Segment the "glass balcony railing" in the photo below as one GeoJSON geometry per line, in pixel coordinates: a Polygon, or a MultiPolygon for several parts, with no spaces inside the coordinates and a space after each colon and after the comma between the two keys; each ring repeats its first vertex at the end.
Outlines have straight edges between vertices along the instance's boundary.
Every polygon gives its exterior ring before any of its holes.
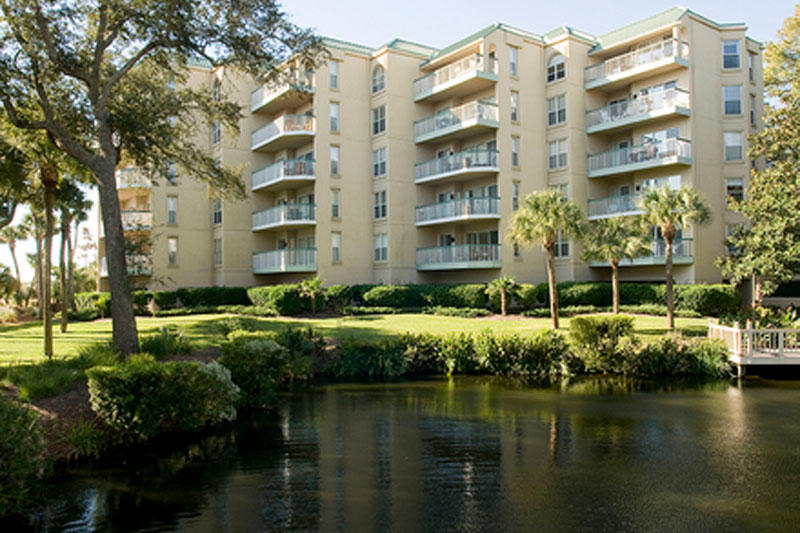
{"type": "Polygon", "coordinates": [[[500,244],[466,244],[464,245],[455,245],[417,249],[417,269],[422,270],[441,270],[483,268],[501,268],[500,244]]]}
{"type": "Polygon", "coordinates": [[[313,94],[314,90],[313,75],[309,73],[302,75],[297,71],[286,78],[265,83],[251,93],[251,111],[255,111],[272,102],[281,96],[290,92],[296,92],[303,95],[308,95],[313,94]]]}
{"type": "Polygon", "coordinates": [[[676,59],[688,61],[689,57],[689,48],[688,43],[674,39],[667,39],[611,58],[601,63],[585,67],[585,84],[587,88],[601,85],[607,82],[640,72],[661,64],[667,59],[676,59]]]}
{"type": "Polygon", "coordinates": [[[481,125],[498,128],[498,105],[489,101],[478,100],[456,107],[446,109],[414,123],[415,142],[420,142],[432,139],[476,125],[481,125]]]}
{"type": "Polygon", "coordinates": [[[653,141],[630,147],[617,149],[588,156],[588,177],[592,177],[632,171],[655,167],[670,163],[691,164],[691,141],[680,138],[671,138],[661,141],[653,141]]]}
{"type": "Polygon", "coordinates": [[[419,100],[477,76],[483,76],[496,82],[497,65],[495,60],[479,54],[475,54],[452,63],[414,81],[413,89],[415,100],[419,100]]]}
{"type": "MultiPolygon", "coordinates": [[[[152,274],[152,258],[151,254],[141,253],[143,254],[130,254],[126,256],[128,275],[133,276],[148,276],[152,274]]],[[[102,257],[101,261],[100,272],[100,277],[108,277],[107,257],[102,257]]]]}
{"type": "Polygon", "coordinates": [[[150,230],[152,227],[152,211],[129,210],[121,211],[121,215],[124,231],[137,231],[150,230]]]}
{"type": "Polygon", "coordinates": [[[253,172],[251,189],[254,190],[263,188],[278,182],[293,179],[304,181],[314,180],[314,161],[306,159],[290,159],[278,162],[253,172]]]}
{"type": "Polygon", "coordinates": [[[116,180],[118,189],[137,188],[152,188],[152,183],[151,181],[141,169],[133,168],[121,168],[116,171],[116,180]]]}
{"type": "Polygon", "coordinates": [[[421,182],[429,181],[441,176],[448,176],[462,172],[498,171],[498,150],[470,150],[415,164],[415,182],[421,182]]]}
{"type": "Polygon", "coordinates": [[[289,248],[285,249],[253,253],[253,274],[264,274],[288,272],[311,272],[316,270],[316,248],[289,248]]]}
{"type": "Polygon", "coordinates": [[[630,214],[637,214],[641,212],[638,206],[640,194],[630,194],[628,195],[619,195],[591,200],[588,201],[588,216],[590,220],[630,214]]]}
{"type": "Polygon", "coordinates": [[[443,202],[420,206],[416,208],[416,221],[418,225],[430,223],[450,221],[460,219],[464,220],[472,218],[483,218],[495,216],[499,216],[499,198],[495,197],[474,197],[472,198],[464,198],[443,202]]]}
{"type": "Polygon", "coordinates": [[[251,137],[251,149],[254,150],[267,145],[278,138],[289,135],[313,135],[315,131],[315,122],[314,117],[308,114],[287,114],[280,117],[267,125],[252,132],[251,137]]]}
{"type": "Polygon", "coordinates": [[[282,204],[281,205],[268,209],[253,213],[252,218],[252,229],[255,230],[301,223],[310,224],[315,223],[315,205],[308,203],[282,204]]]}
{"type": "Polygon", "coordinates": [[[658,114],[681,108],[688,110],[690,106],[689,92],[681,89],[670,88],[616,103],[586,112],[586,126],[589,131],[597,131],[621,125],[627,125],[642,120],[646,120],[654,114],[658,114]]]}

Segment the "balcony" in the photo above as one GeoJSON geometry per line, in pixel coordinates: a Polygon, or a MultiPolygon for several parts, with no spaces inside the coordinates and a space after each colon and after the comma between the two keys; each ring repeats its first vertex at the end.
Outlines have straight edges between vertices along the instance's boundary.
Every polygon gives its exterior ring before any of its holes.
{"type": "Polygon", "coordinates": [[[497,80],[497,65],[495,59],[487,58],[479,54],[475,54],[459,60],[415,80],[413,87],[415,102],[426,100],[432,102],[448,98],[462,97],[491,87],[497,80]]]}
{"type": "Polygon", "coordinates": [[[317,270],[316,261],[316,248],[290,248],[285,249],[253,253],[253,274],[260,274],[287,273],[304,272],[313,272],[317,270]]]}
{"type": "Polygon", "coordinates": [[[642,214],[638,206],[640,195],[636,194],[634,195],[619,195],[591,200],[588,201],[588,220],[594,220],[619,216],[628,216],[642,214]]]}
{"type": "Polygon", "coordinates": [[[608,151],[588,156],[587,174],[589,178],[628,173],[647,169],[679,165],[688,166],[692,164],[691,153],[691,141],[679,138],[671,138],[661,141],[648,142],[640,145],[608,151]]]}
{"type": "Polygon", "coordinates": [[[424,271],[482,269],[497,269],[501,267],[500,244],[465,244],[417,249],[417,270],[424,271]]]}
{"type": "Polygon", "coordinates": [[[314,168],[315,165],[313,160],[301,159],[291,159],[278,162],[253,172],[251,188],[252,191],[272,189],[276,190],[293,187],[309,183],[313,183],[315,179],[314,168]]]}
{"type": "Polygon", "coordinates": [[[137,168],[121,168],[116,171],[116,180],[118,189],[150,189],[152,186],[152,182],[142,170],[137,168]]]}
{"type": "MultiPolygon", "coordinates": [[[[664,265],[666,260],[666,243],[662,240],[654,240],[649,254],[632,259],[625,259],[618,265],[622,267],[664,265]]],[[[684,239],[674,241],[672,246],[673,254],[673,265],[687,265],[693,263],[692,244],[693,242],[691,238],[682,238],[684,239]]],[[[611,266],[607,262],[599,261],[594,261],[590,262],[590,267],[607,267],[611,266]]]]}
{"type": "Polygon", "coordinates": [[[690,116],[690,104],[689,93],[681,89],[671,88],[630,99],[587,112],[586,119],[587,133],[610,132],[636,125],[643,125],[659,119],[678,116],[690,116]]]}
{"type": "MultiPolygon", "coordinates": [[[[129,276],[148,276],[152,275],[152,258],[151,254],[130,254],[126,256],[127,267],[129,276]]],[[[100,272],[100,277],[108,277],[107,257],[102,257],[101,261],[100,272]]]]}
{"type": "Polygon", "coordinates": [[[252,218],[252,231],[258,231],[276,228],[287,229],[312,226],[315,225],[315,205],[308,203],[297,203],[281,205],[272,208],[253,213],[252,218]]]}
{"type": "Polygon", "coordinates": [[[613,90],[631,82],[636,77],[642,75],[650,76],[680,68],[689,68],[689,48],[688,43],[672,39],[668,39],[609,59],[601,63],[585,67],[585,90],[600,88],[607,91],[613,90]]]}
{"type": "Polygon", "coordinates": [[[152,227],[152,211],[127,210],[121,212],[122,223],[124,231],[149,231],[152,227]]]}
{"type": "Polygon", "coordinates": [[[441,141],[461,138],[499,128],[497,104],[490,102],[479,100],[456,107],[444,110],[414,123],[414,131],[415,143],[423,143],[436,140],[441,141]]]}
{"type": "Polygon", "coordinates": [[[267,125],[252,132],[251,137],[251,150],[272,152],[288,148],[294,148],[311,142],[315,134],[315,118],[308,114],[288,114],[280,117],[267,125]]]}
{"type": "Polygon", "coordinates": [[[475,197],[458,199],[416,207],[416,225],[420,227],[448,223],[492,219],[499,219],[499,197],[475,197]]]}
{"type": "Polygon", "coordinates": [[[277,80],[265,83],[251,93],[251,113],[262,112],[266,114],[273,114],[283,109],[295,108],[311,100],[315,91],[312,75],[302,77],[295,75],[287,80],[277,80]]]}
{"type": "Polygon", "coordinates": [[[460,179],[470,179],[499,173],[498,158],[498,152],[494,150],[470,150],[415,164],[415,183],[420,184],[436,182],[454,181],[460,179]]]}

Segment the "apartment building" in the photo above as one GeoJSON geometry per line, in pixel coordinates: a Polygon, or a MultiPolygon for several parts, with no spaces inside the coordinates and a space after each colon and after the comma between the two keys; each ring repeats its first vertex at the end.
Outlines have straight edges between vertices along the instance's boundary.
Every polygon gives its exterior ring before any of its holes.
{"type": "MultiPolygon", "coordinates": [[[[589,219],[636,215],[638,195],[651,186],[692,186],[706,197],[714,214],[709,224],[685,229],[674,245],[676,279],[680,282],[715,282],[722,278],[714,259],[727,253],[724,236],[743,220],[727,208],[728,198],[745,195],[751,164],[746,155],[746,138],[761,123],[761,44],[747,37],[745,24],[719,24],[685,8],[674,8],[598,37],[565,26],[541,35],[496,23],[441,50],[398,39],[377,49],[333,39],[324,39],[331,60],[313,70],[295,61],[287,61],[280,81],[265,82],[199,66],[193,69],[189,82],[207,84],[239,99],[247,108],[238,136],[215,127],[197,138],[226,165],[242,168],[249,195],[244,201],[219,201],[207,187],[178,172],[168,184],[152,184],[133,169],[119,170],[120,198],[130,236],[150,239],[130,258],[135,284],[152,288],[209,285],[250,285],[280,283],[317,275],[328,283],[409,283],[486,281],[505,274],[526,282],[545,281],[545,257],[540,250],[517,246],[504,238],[521,198],[533,191],[556,187],[583,207],[589,219]]],[[[556,262],[558,280],[607,280],[611,273],[607,264],[583,262],[578,242],[559,241],[556,262]]],[[[662,280],[665,246],[654,228],[652,253],[623,264],[622,280],[662,280]]]]}

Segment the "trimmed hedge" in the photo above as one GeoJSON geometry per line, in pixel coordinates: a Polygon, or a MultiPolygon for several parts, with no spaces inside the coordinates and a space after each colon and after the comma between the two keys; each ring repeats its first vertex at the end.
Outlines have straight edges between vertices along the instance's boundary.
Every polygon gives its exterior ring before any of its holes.
{"type": "Polygon", "coordinates": [[[150,291],[144,290],[137,290],[132,292],[132,296],[135,316],[150,316],[151,313],[148,307],[153,295],[150,291]]]}
{"type": "Polygon", "coordinates": [[[278,285],[254,287],[247,290],[247,295],[254,305],[258,307],[268,307],[274,309],[279,315],[290,316],[310,312],[310,300],[300,296],[300,284],[282,284],[278,285]]]}
{"type": "Polygon", "coordinates": [[[233,305],[250,305],[251,301],[248,295],[248,289],[243,287],[235,287],[214,286],[210,287],[179,288],[175,292],[182,305],[187,307],[206,306],[233,305]]]}

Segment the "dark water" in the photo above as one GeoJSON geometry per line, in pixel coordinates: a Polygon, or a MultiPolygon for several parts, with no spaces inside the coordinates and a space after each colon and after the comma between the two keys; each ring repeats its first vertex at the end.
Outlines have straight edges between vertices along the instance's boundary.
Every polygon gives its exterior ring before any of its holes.
{"type": "Polygon", "coordinates": [[[800,383],[759,382],[742,386],[728,383],[644,390],[623,381],[600,380],[537,389],[499,380],[461,379],[374,386],[327,386],[292,397],[277,416],[246,421],[186,445],[164,444],[153,454],[127,457],[125,461],[74,470],[52,489],[48,503],[37,513],[35,527],[41,530],[101,530],[258,531],[279,530],[401,531],[642,530],[800,530],[800,383]]]}

